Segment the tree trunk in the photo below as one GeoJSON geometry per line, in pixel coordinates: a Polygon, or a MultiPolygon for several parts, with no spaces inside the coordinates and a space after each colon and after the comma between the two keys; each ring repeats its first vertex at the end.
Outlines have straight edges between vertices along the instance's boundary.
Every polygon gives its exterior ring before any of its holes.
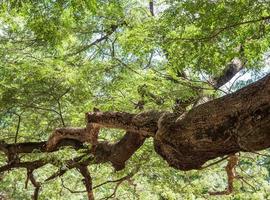
{"type": "Polygon", "coordinates": [[[207,161],[217,157],[235,153],[241,151],[253,151],[260,150],[270,147],[270,141],[270,74],[268,76],[232,94],[227,95],[223,97],[206,103],[191,110],[180,120],[176,121],[177,117],[172,114],[168,114],[161,119],[160,125],[154,139],[156,152],[162,156],[173,167],[183,170],[198,169],[207,161]]]}

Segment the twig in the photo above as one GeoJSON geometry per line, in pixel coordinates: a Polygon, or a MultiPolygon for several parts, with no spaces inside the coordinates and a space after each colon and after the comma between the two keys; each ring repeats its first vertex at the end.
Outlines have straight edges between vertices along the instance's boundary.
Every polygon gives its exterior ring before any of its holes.
{"type": "Polygon", "coordinates": [[[270,19],[270,16],[264,16],[266,17],[261,17],[257,19],[253,20],[250,20],[241,22],[237,22],[221,28],[214,31],[210,34],[207,36],[199,38],[170,38],[174,40],[176,39],[186,41],[195,41],[193,42],[201,41],[205,41],[210,40],[216,37],[221,33],[229,29],[236,28],[238,26],[240,26],[251,23],[254,23],[267,20],[270,19]]]}
{"type": "Polygon", "coordinates": [[[152,16],[154,16],[154,0],[150,0],[149,3],[149,9],[152,16]]]}
{"type": "Polygon", "coordinates": [[[121,178],[114,180],[112,180],[106,181],[100,184],[93,187],[93,189],[95,189],[109,183],[114,183],[121,182],[133,176],[133,174],[129,174],[121,178]]]}
{"type": "Polygon", "coordinates": [[[18,115],[18,121],[15,135],[14,143],[16,144],[17,142],[19,132],[21,121],[21,115],[16,113],[14,113],[17,117],[18,115]]]}
{"type": "Polygon", "coordinates": [[[79,193],[83,193],[88,192],[86,190],[82,190],[78,191],[71,190],[71,189],[64,185],[64,181],[61,177],[61,183],[62,187],[66,189],[71,193],[76,193],[74,194],[79,193]]]}
{"type": "Polygon", "coordinates": [[[201,170],[202,169],[205,169],[209,167],[217,164],[223,161],[229,157],[230,156],[226,156],[226,157],[220,159],[214,162],[209,164],[209,165],[203,166],[199,169],[201,170]]]}

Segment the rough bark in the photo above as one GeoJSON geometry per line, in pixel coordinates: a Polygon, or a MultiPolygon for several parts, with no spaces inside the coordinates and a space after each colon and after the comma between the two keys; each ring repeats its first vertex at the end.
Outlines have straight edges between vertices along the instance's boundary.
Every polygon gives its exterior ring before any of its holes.
{"type": "Polygon", "coordinates": [[[125,163],[141,146],[144,142],[145,141],[145,137],[141,136],[139,133],[133,132],[127,132],[123,138],[118,142],[111,146],[110,154],[109,155],[108,160],[110,160],[113,166],[117,171],[120,170],[124,169],[125,165],[125,163]]]}
{"type": "MultiPolygon", "coordinates": [[[[127,160],[142,146],[146,138],[135,132],[127,132],[122,139],[115,143],[102,142],[98,143],[94,150],[90,151],[89,153],[93,154],[95,159],[94,163],[91,159],[86,160],[85,164],[89,164],[90,161],[95,164],[110,162],[116,171],[123,169],[127,160]]],[[[43,160],[39,160],[28,162],[20,162],[13,159],[17,155],[23,153],[32,153],[33,151],[40,152],[53,152],[58,150],[62,147],[69,146],[75,149],[83,149],[87,150],[80,141],[72,139],[63,139],[55,146],[53,146],[53,149],[47,147],[48,142],[45,141],[41,142],[36,142],[22,143],[12,144],[0,143],[0,151],[4,152],[7,155],[9,163],[6,165],[0,167],[0,173],[14,168],[26,168],[34,170],[49,163],[43,160]]],[[[70,162],[68,162],[70,167],[67,168],[74,168],[78,164],[76,158],[70,162]]],[[[78,162],[82,159],[78,158],[78,162]]]]}
{"type": "Polygon", "coordinates": [[[99,126],[109,128],[117,128],[122,129],[133,132],[138,132],[143,135],[148,136],[154,136],[155,132],[156,132],[158,127],[157,124],[159,119],[162,115],[165,112],[153,111],[149,111],[141,113],[137,114],[133,114],[124,112],[92,112],[86,113],[87,122],[91,124],[96,124],[99,126]]]}
{"type": "Polygon", "coordinates": [[[184,115],[180,117],[174,113],[149,112],[137,115],[133,114],[108,112],[88,113],[88,123],[95,123],[103,127],[116,128],[120,128],[131,131],[154,137],[155,149],[172,167],[182,170],[200,169],[203,164],[208,160],[242,151],[254,151],[264,149],[270,147],[270,119],[269,115],[270,109],[270,74],[264,78],[236,92],[206,103],[194,108],[184,115]]]}
{"type": "MultiPolygon", "coordinates": [[[[270,74],[264,78],[236,92],[195,107],[187,113],[180,116],[175,113],[152,111],[135,114],[120,112],[91,112],[86,114],[87,122],[87,127],[92,127],[95,134],[97,134],[99,128],[119,128],[127,131],[126,135],[118,142],[111,144],[104,142],[97,142],[96,146],[91,152],[95,158],[95,163],[111,162],[117,171],[124,168],[126,162],[136,151],[143,143],[146,137],[153,137],[155,150],[160,155],[173,167],[182,170],[201,169],[202,165],[207,161],[221,156],[233,154],[240,151],[255,151],[265,149],[270,147],[270,74]]],[[[10,160],[8,165],[1,167],[1,171],[22,167],[26,168],[35,169],[46,164],[44,161],[37,161],[22,163],[11,159],[16,158],[16,154],[23,153],[31,153],[34,149],[38,149],[42,152],[49,151],[47,147],[48,142],[7,144],[3,142],[0,145],[0,151],[4,152],[10,160]]],[[[91,132],[91,130],[69,128],[57,129],[56,133],[60,131],[60,139],[54,147],[50,151],[56,151],[61,146],[71,145],[75,148],[83,148],[81,142],[87,141],[88,137],[86,132],[91,132]],[[75,137],[70,133],[80,133],[80,130],[85,134],[85,138],[79,134],[78,142],[74,142],[75,137]],[[72,140],[63,137],[63,129],[67,134],[72,140]]],[[[76,163],[70,167],[76,166],[76,163]]]]}
{"type": "Polygon", "coordinates": [[[100,143],[97,146],[94,153],[96,163],[101,163],[110,162],[115,169],[117,171],[121,170],[125,168],[125,164],[128,159],[142,146],[145,140],[145,137],[136,132],[127,132],[123,138],[119,141],[113,144],[110,144],[106,142],[100,143]]]}
{"type": "Polygon", "coordinates": [[[159,127],[154,139],[156,152],[162,156],[170,165],[178,169],[184,170],[199,169],[207,160],[241,151],[255,151],[264,149],[270,147],[270,74],[264,78],[236,92],[198,106],[191,110],[180,120],[176,121],[177,117],[173,114],[166,114],[160,121],[159,127]]]}
{"type": "Polygon", "coordinates": [[[92,178],[87,167],[87,166],[82,165],[78,167],[79,170],[83,177],[84,177],[83,182],[86,188],[88,200],[94,200],[94,197],[92,183],[92,178]]]}

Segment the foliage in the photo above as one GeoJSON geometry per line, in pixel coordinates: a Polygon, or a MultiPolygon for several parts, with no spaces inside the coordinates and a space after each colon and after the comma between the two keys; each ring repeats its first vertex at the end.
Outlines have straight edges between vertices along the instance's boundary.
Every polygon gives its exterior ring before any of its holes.
{"type": "MultiPolygon", "coordinates": [[[[41,1],[3,0],[0,5],[0,139],[8,143],[46,140],[54,128],[66,126],[85,126],[84,113],[96,107],[102,110],[140,112],[136,105],[143,100],[143,110],[154,109],[172,111],[176,98],[185,100],[203,95],[217,97],[233,91],[258,78],[265,64],[265,58],[270,42],[270,9],[268,1],[243,0],[231,1],[205,1],[201,0],[183,1],[155,1],[155,16],[150,15],[147,1],[127,1],[123,0],[103,1],[89,0],[85,1],[65,0],[58,1],[46,0],[41,1]],[[246,62],[245,69],[251,80],[246,78],[229,83],[230,90],[223,88],[216,90],[207,80],[220,76],[227,64],[235,57],[245,58],[246,62]],[[183,71],[188,77],[182,75],[183,71]]],[[[117,199],[269,199],[269,156],[243,154],[237,170],[244,178],[236,181],[236,190],[232,196],[210,197],[208,191],[221,190],[226,187],[226,178],[224,170],[225,161],[201,171],[182,172],[172,169],[154,153],[150,138],[132,158],[125,169],[115,173],[109,164],[89,166],[95,185],[122,177],[138,167],[138,171],[131,180],[123,182],[117,191],[117,199]]],[[[71,193],[67,187],[75,191],[84,189],[80,174],[75,170],[70,170],[62,177],[46,182],[47,178],[57,170],[55,166],[47,165],[35,172],[37,180],[44,183],[39,199],[85,199],[85,193],[71,193]]],[[[1,174],[0,192],[12,199],[30,199],[34,189],[31,184],[25,189],[26,172],[21,169],[1,174]]],[[[37,154],[21,157],[24,161],[43,158],[56,160],[58,168],[65,167],[63,161],[81,154],[70,149],[64,149],[51,155],[37,154]]],[[[114,192],[115,183],[110,183],[94,190],[97,200],[109,195],[114,192]]],[[[100,140],[115,141],[122,136],[123,132],[103,130],[100,140]]],[[[1,165],[7,162],[1,153],[0,158],[1,165]]]]}

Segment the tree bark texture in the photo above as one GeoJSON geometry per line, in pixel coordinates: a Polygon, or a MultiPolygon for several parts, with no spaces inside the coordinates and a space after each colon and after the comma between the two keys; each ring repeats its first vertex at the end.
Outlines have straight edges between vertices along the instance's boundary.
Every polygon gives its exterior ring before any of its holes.
{"type": "Polygon", "coordinates": [[[233,154],[240,151],[255,151],[265,149],[270,147],[270,74],[266,77],[248,86],[241,89],[236,92],[198,106],[181,116],[174,113],[164,112],[156,112],[152,111],[139,114],[134,114],[115,112],[108,112],[88,113],[87,118],[89,123],[97,124],[102,127],[119,128],[135,132],[154,137],[154,141],[155,151],[173,167],[182,170],[200,169],[205,162],[212,159],[226,155],[233,154]]]}
{"type": "Polygon", "coordinates": [[[6,154],[11,163],[1,167],[0,171],[5,171],[14,168],[26,167],[30,169],[35,169],[43,166],[47,163],[42,160],[21,163],[14,160],[17,154],[24,153],[30,153],[35,149],[44,152],[56,151],[62,146],[71,146],[76,149],[84,148],[81,143],[86,142],[93,143],[93,149],[89,152],[95,157],[95,163],[111,162],[116,170],[120,170],[125,167],[125,163],[143,144],[146,137],[154,137],[154,147],[156,152],[173,167],[182,170],[201,169],[204,163],[215,158],[233,154],[240,151],[247,151],[251,152],[265,149],[270,147],[270,74],[262,79],[241,89],[236,92],[198,106],[185,113],[180,116],[176,113],[153,111],[149,111],[136,114],[121,112],[102,112],[98,111],[86,113],[86,119],[87,123],[86,128],[64,128],[56,129],[48,141],[10,144],[4,142],[0,142],[0,150],[6,154]],[[116,128],[126,130],[126,134],[117,143],[101,142],[97,141],[99,128],[116,128]]]}

